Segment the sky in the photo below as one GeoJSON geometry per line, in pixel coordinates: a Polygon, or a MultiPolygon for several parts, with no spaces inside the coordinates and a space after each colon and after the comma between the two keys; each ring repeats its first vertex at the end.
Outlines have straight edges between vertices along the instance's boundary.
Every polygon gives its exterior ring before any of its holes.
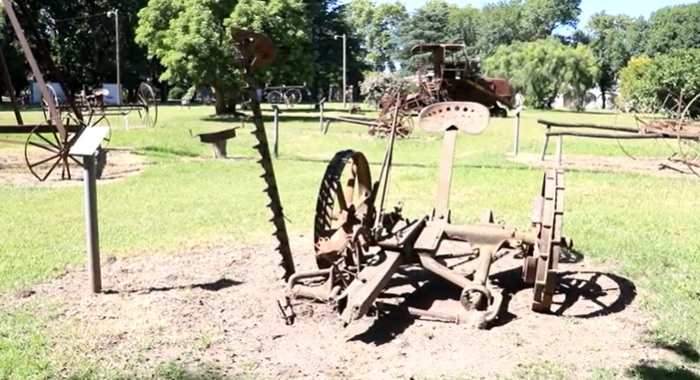
{"type": "MultiPolygon", "coordinates": [[[[605,10],[607,14],[626,14],[633,17],[643,16],[646,18],[653,12],[662,7],[675,5],[695,3],[697,1],[685,0],[582,0],[581,5],[582,13],[579,19],[579,27],[584,26],[592,14],[605,10]]],[[[485,3],[496,2],[496,0],[468,0],[464,1],[446,0],[449,2],[461,6],[471,5],[477,8],[481,8],[485,3]]],[[[404,3],[409,13],[423,5],[427,0],[398,0],[404,3]]],[[[378,2],[393,2],[393,0],[378,0],[378,2]]]]}

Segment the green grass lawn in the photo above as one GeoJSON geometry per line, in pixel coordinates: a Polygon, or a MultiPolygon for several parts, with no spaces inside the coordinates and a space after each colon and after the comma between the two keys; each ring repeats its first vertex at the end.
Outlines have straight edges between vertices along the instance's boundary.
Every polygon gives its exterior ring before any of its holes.
{"type": "MultiPolygon", "coordinates": [[[[133,147],[154,164],[138,176],[99,186],[98,198],[102,255],[171,254],[214,240],[240,244],[268,238],[272,231],[259,166],[253,161],[181,160],[185,157],[210,157],[211,150],[189,134],[232,127],[241,123],[203,120],[214,110],[210,107],[160,107],[158,125],[153,129],[136,128],[139,122],[135,114],[130,117],[131,130],[126,130],[122,117],[109,118],[113,129],[110,147],[133,147]]],[[[649,339],[663,346],[693,348],[700,346],[700,272],[699,268],[700,244],[700,183],[698,178],[662,178],[638,174],[598,173],[570,170],[567,175],[565,234],[572,237],[587,261],[611,264],[619,275],[632,279],[641,295],[636,300],[659,321],[649,331],[649,339]]],[[[54,275],[68,265],[83,265],[85,247],[82,190],[81,186],[57,188],[24,188],[0,187],[0,291],[12,291],[54,275]]],[[[540,192],[542,170],[524,167],[507,160],[512,148],[512,118],[493,119],[488,130],[480,136],[459,136],[451,198],[453,217],[456,221],[475,221],[482,210],[491,208],[497,217],[522,228],[527,226],[532,198],[540,192]]],[[[317,188],[326,164],[336,151],[349,148],[363,151],[373,164],[373,175],[377,177],[386,141],[367,137],[365,127],[334,123],[326,136],[320,132],[318,118],[297,108],[281,114],[279,157],[274,164],[290,233],[303,233],[311,230],[317,188]]],[[[416,131],[412,140],[397,142],[389,194],[390,202],[405,201],[405,215],[418,216],[429,212],[435,193],[437,165],[442,136],[416,131]]],[[[0,324],[0,379],[44,379],[59,371],[45,360],[51,344],[41,331],[42,315],[33,315],[31,310],[4,310],[0,324]]],[[[539,118],[561,121],[635,125],[630,115],[526,111],[523,115],[520,146],[523,153],[537,153],[541,146],[544,127],[535,122],[539,118]]],[[[667,378],[662,375],[672,372],[679,379],[698,379],[700,368],[696,355],[687,355],[652,372],[629,371],[620,375],[607,370],[602,362],[598,378],[667,378]]],[[[616,141],[566,138],[563,154],[626,156],[616,141]]],[[[622,141],[623,148],[634,156],[670,156],[671,152],[665,143],[653,141],[622,141]]],[[[256,157],[250,122],[228,145],[229,155],[256,157]]],[[[542,366],[516,374],[514,378],[556,378],[557,366],[542,366]]],[[[165,378],[187,378],[176,369],[162,369],[165,378]]],[[[24,112],[27,122],[41,121],[41,111],[24,112]]],[[[15,122],[11,112],[0,112],[0,125],[15,122]]],[[[271,142],[272,122],[265,123],[271,142]]],[[[0,144],[0,153],[13,147],[0,144]]]]}

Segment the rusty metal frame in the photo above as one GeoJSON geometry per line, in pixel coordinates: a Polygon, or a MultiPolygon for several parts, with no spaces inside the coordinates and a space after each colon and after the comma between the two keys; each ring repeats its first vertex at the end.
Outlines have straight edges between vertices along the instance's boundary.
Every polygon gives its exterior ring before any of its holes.
{"type": "MultiPolygon", "coordinates": [[[[499,317],[503,296],[489,286],[491,263],[510,253],[523,258],[522,281],[533,286],[532,310],[546,313],[551,306],[556,283],[559,254],[562,247],[572,247],[572,241],[562,236],[564,205],[564,171],[558,168],[545,169],[541,193],[534,199],[530,229],[524,230],[494,222],[492,211],[487,211],[478,223],[470,225],[452,224],[449,200],[457,138],[460,133],[473,135],[482,133],[488,127],[490,112],[486,106],[471,102],[439,102],[424,108],[418,116],[418,123],[423,130],[430,133],[444,133],[440,159],[436,199],[432,213],[421,218],[410,220],[401,215],[401,203],[393,211],[385,210],[386,191],[392,162],[396,128],[392,128],[379,179],[374,185],[371,194],[354,194],[358,176],[351,176],[346,185],[342,184],[336,166],[352,158],[352,173],[368,172],[368,164],[361,152],[341,151],[330,162],[319,192],[319,201],[335,193],[342,211],[325,213],[339,221],[339,226],[331,229],[325,234],[315,232],[316,256],[328,259],[328,263],[317,271],[296,274],[287,281],[286,304],[280,307],[288,324],[295,319],[291,299],[302,297],[328,302],[338,309],[343,324],[347,325],[374,309],[379,310],[392,306],[377,299],[392,276],[403,266],[416,264],[462,289],[460,300],[464,312],[455,314],[438,313],[408,307],[402,309],[416,316],[460,323],[467,322],[478,328],[486,328],[499,317]],[[475,257],[467,273],[459,273],[437,260],[441,242],[447,240],[469,242],[475,257]],[[368,223],[367,214],[376,216],[368,223]],[[375,213],[374,200],[379,201],[375,213]],[[320,278],[321,284],[314,285],[320,278]]],[[[398,106],[394,113],[394,127],[397,121],[398,106]]],[[[316,211],[327,209],[325,204],[316,211]]]]}
{"type": "MultiPolygon", "coordinates": [[[[60,114],[58,108],[50,94],[42,73],[31,49],[17,17],[11,0],[2,0],[6,14],[7,14],[16,36],[20,44],[22,50],[31,69],[32,73],[39,85],[40,91],[48,105],[51,119],[60,133],[61,138],[65,141],[67,137],[67,132],[60,118],[60,114]]],[[[26,7],[19,1],[20,6],[26,11],[26,7]]],[[[34,28],[34,24],[30,24],[30,29],[34,28]]],[[[25,12],[25,17],[28,16],[28,12],[25,12]]]]}

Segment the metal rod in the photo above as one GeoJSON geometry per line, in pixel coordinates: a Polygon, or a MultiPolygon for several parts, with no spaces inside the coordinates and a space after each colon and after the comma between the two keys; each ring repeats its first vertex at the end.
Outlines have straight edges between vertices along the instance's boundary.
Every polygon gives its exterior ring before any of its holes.
{"type": "Polygon", "coordinates": [[[47,85],[35,59],[25,35],[15,13],[11,0],[2,0],[6,12],[30,67],[35,78],[39,84],[42,95],[46,100],[49,107],[49,113],[51,118],[55,123],[61,137],[62,142],[67,140],[67,133],[60,119],[60,115],[58,111],[55,103],[48,90],[47,85]]]}
{"type": "Polygon", "coordinates": [[[380,175],[381,193],[379,207],[379,212],[376,214],[374,226],[378,226],[383,212],[386,199],[386,195],[388,184],[388,178],[393,156],[393,149],[395,141],[396,131],[396,127],[401,100],[401,95],[402,87],[400,84],[397,93],[395,108],[392,120],[392,125],[390,133],[390,138],[385,155],[384,161],[380,175]]]}
{"type": "Polygon", "coordinates": [[[102,288],[99,244],[98,221],[97,215],[96,174],[95,155],[91,155],[83,157],[84,167],[84,193],[85,213],[88,260],[88,270],[90,277],[91,291],[94,293],[100,293],[102,288]]]}
{"type": "Polygon", "coordinates": [[[520,126],[520,108],[518,108],[515,114],[514,135],[513,139],[514,143],[513,150],[513,156],[517,156],[519,152],[519,148],[520,126]]]}
{"type": "Polygon", "coordinates": [[[324,106],[325,98],[319,102],[319,111],[320,131],[323,132],[324,130],[324,106]]]}
{"type": "Polygon", "coordinates": [[[545,156],[549,141],[549,134],[551,130],[552,129],[548,126],[547,125],[545,132],[545,138],[542,147],[541,151],[540,160],[543,161],[545,156]]]}
{"type": "Polygon", "coordinates": [[[548,127],[556,127],[579,128],[583,128],[596,129],[636,133],[640,131],[636,128],[606,125],[598,124],[576,123],[555,122],[539,119],[536,121],[540,124],[546,125],[548,127]]]}
{"type": "Polygon", "coordinates": [[[274,118],[273,139],[273,146],[274,156],[278,158],[278,154],[279,132],[279,111],[280,113],[279,107],[275,105],[274,107],[273,105],[274,113],[274,118]]]}
{"type": "Polygon", "coordinates": [[[440,162],[438,178],[439,184],[435,212],[435,216],[436,220],[448,221],[449,213],[449,206],[450,190],[453,172],[453,165],[456,147],[458,129],[453,127],[446,131],[443,139],[442,156],[440,162]]]}
{"type": "Polygon", "coordinates": [[[438,262],[428,253],[419,253],[419,258],[422,266],[427,270],[456,285],[461,288],[467,287],[473,283],[472,280],[462,276],[456,272],[438,262]]]}
{"type": "Polygon", "coordinates": [[[548,132],[545,136],[573,136],[591,138],[614,139],[677,139],[696,140],[700,139],[700,135],[694,134],[671,134],[673,133],[665,134],[607,134],[590,133],[570,131],[556,131],[554,132],[548,132]]]}
{"type": "Polygon", "coordinates": [[[0,45],[0,67],[2,71],[3,80],[10,97],[11,102],[15,116],[18,125],[24,125],[22,118],[17,99],[15,95],[15,90],[11,78],[7,64],[7,62],[2,51],[2,47],[0,45]]]}
{"type": "Polygon", "coordinates": [[[121,104],[121,97],[122,93],[121,89],[120,58],[120,50],[119,27],[119,22],[118,9],[115,9],[106,13],[109,18],[114,14],[115,22],[115,39],[116,61],[116,69],[117,99],[117,104],[121,104]]]}
{"type": "Polygon", "coordinates": [[[556,165],[561,167],[562,161],[563,139],[563,135],[557,135],[556,150],[556,165]]]}
{"type": "MultiPolygon", "coordinates": [[[[83,121],[82,113],[75,103],[73,94],[71,90],[68,86],[64,75],[56,66],[52,58],[49,50],[38,30],[38,29],[24,1],[18,1],[17,3],[25,19],[29,26],[29,30],[33,35],[40,55],[44,63],[48,64],[49,71],[57,80],[66,97],[70,107],[73,112],[80,121],[83,121]]],[[[58,124],[62,127],[62,123],[59,119],[58,124]]]]}

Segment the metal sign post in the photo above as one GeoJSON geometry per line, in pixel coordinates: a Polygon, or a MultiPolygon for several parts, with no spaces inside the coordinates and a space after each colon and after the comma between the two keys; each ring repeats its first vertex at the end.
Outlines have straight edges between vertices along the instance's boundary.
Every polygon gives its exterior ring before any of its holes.
{"type": "Polygon", "coordinates": [[[92,293],[100,293],[102,289],[98,225],[97,211],[96,174],[96,157],[100,150],[102,142],[109,131],[109,127],[102,126],[98,127],[96,126],[84,130],[70,150],[69,154],[77,156],[83,157],[84,169],[84,197],[87,247],[88,259],[88,271],[90,276],[91,290],[92,293]]]}
{"type": "Polygon", "coordinates": [[[279,138],[279,115],[281,111],[277,105],[273,105],[274,114],[274,118],[273,141],[273,149],[274,155],[277,159],[278,156],[279,138]]]}
{"type": "Polygon", "coordinates": [[[514,135],[514,139],[513,156],[517,156],[519,152],[519,144],[520,130],[520,126],[522,106],[518,106],[515,110],[515,114],[514,135]]]}

